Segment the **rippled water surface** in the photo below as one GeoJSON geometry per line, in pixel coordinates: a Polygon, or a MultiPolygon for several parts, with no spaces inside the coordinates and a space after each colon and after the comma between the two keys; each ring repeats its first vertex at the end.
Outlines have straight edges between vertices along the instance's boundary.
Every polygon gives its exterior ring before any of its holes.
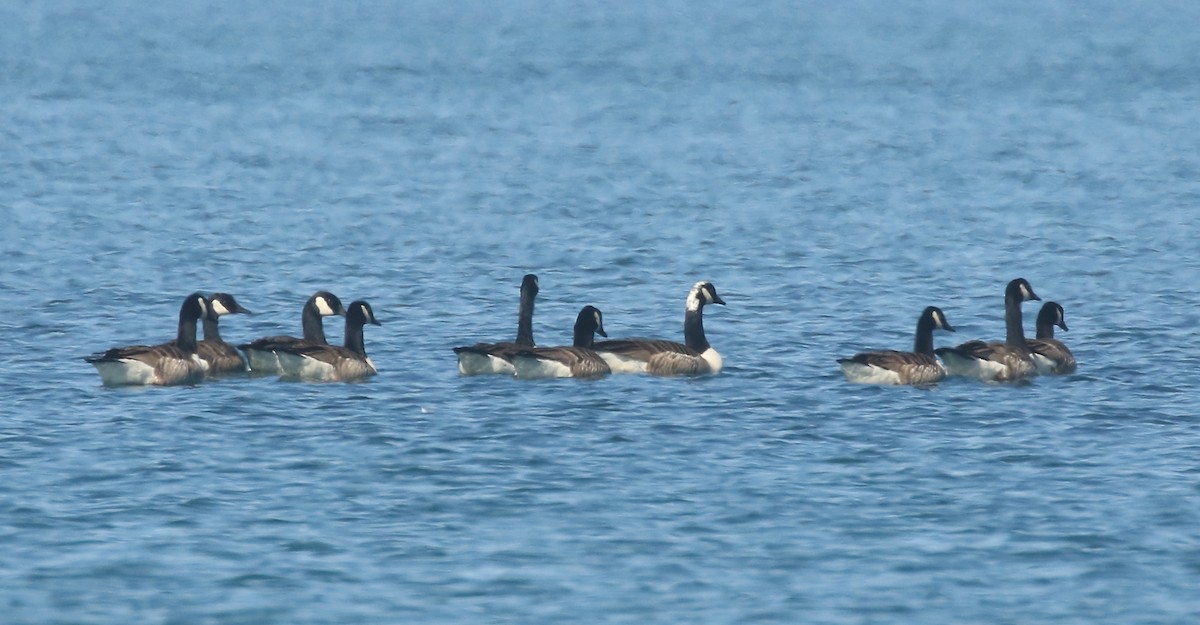
{"type": "Polygon", "coordinates": [[[1194,623],[1200,620],[1200,360],[1195,357],[1199,260],[1200,4],[1035,2],[667,3],[264,2],[227,5],[21,1],[0,9],[0,214],[0,340],[0,599],[6,623],[1194,623]],[[371,302],[384,326],[367,328],[367,346],[381,373],[366,383],[321,385],[238,378],[183,388],[107,389],[80,356],[109,346],[169,340],[184,294],[228,290],[256,315],[224,319],[227,340],[299,332],[299,306],[317,288],[371,302]],[[695,280],[711,279],[728,305],[706,310],[708,337],[727,361],[721,375],[697,379],[610,378],[594,382],[459,378],[451,346],[514,335],[518,284],[527,271],[542,277],[534,330],[541,344],[565,343],[580,305],[601,307],[609,335],[679,337],[684,295],[695,280]],[[935,336],[938,344],[1003,336],[1003,284],[1018,275],[1065,308],[1079,373],[1011,387],[950,380],[931,390],[848,385],[834,360],[867,348],[907,348],[920,309],[940,305],[959,332],[935,336]]]}

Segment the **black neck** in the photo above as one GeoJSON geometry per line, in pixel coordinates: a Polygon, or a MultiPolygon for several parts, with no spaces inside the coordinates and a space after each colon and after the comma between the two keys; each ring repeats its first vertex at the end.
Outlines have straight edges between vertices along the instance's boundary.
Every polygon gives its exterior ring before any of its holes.
{"type": "Polygon", "coordinates": [[[1027,345],[1024,334],[1022,325],[1023,323],[1021,306],[1023,298],[1019,292],[1014,294],[1006,294],[1005,307],[1006,333],[1006,343],[1010,345],[1023,347],[1027,345]]]}
{"type": "Polygon", "coordinates": [[[220,334],[218,322],[219,318],[213,318],[206,316],[203,322],[203,335],[206,340],[217,342],[223,342],[220,334]]]}
{"type": "Polygon", "coordinates": [[[1055,324],[1053,318],[1048,318],[1044,319],[1039,316],[1036,329],[1036,338],[1041,339],[1054,339],[1054,328],[1055,324]]]}
{"type": "Polygon", "coordinates": [[[933,340],[934,321],[932,315],[923,315],[919,318],[916,330],[914,345],[914,352],[919,354],[934,355],[933,340]]]}
{"type": "Polygon", "coordinates": [[[197,345],[196,335],[197,333],[197,320],[184,312],[181,312],[177,331],[176,346],[186,353],[191,354],[196,353],[197,345]]]}
{"type": "Polygon", "coordinates": [[[304,338],[307,341],[319,344],[327,344],[326,338],[323,328],[323,324],[321,316],[315,305],[311,301],[305,305],[302,314],[302,322],[304,338]]]}
{"type": "Polygon", "coordinates": [[[695,310],[687,310],[685,314],[684,329],[685,344],[691,349],[699,353],[703,353],[711,347],[707,340],[703,326],[702,307],[695,310]]]}
{"type": "Polygon", "coordinates": [[[532,327],[532,320],[534,309],[534,302],[536,295],[531,291],[527,290],[523,290],[521,294],[521,298],[519,311],[518,330],[515,343],[519,345],[531,347],[535,345],[532,327]]]}
{"type": "Polygon", "coordinates": [[[345,329],[345,337],[344,346],[361,357],[366,358],[364,339],[363,323],[360,321],[355,321],[348,318],[345,329]]]}
{"type": "Polygon", "coordinates": [[[584,347],[589,348],[593,347],[595,330],[587,325],[577,323],[574,329],[573,344],[576,347],[584,347]]]}

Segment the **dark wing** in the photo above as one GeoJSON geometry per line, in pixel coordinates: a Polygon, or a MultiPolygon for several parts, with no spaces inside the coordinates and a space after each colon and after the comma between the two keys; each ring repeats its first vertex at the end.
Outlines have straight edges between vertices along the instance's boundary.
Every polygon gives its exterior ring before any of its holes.
{"type": "Polygon", "coordinates": [[[257,339],[249,343],[238,345],[238,348],[244,350],[267,351],[276,351],[285,350],[307,344],[304,339],[288,336],[273,336],[257,339]]]}
{"type": "Polygon", "coordinates": [[[860,353],[846,360],[852,362],[893,370],[899,370],[906,367],[919,367],[933,365],[938,366],[937,361],[933,356],[911,352],[905,352],[890,350],[860,353]]]}
{"type": "Polygon", "coordinates": [[[139,360],[153,365],[159,358],[169,358],[188,359],[189,355],[185,353],[172,342],[152,346],[140,345],[112,348],[104,352],[98,352],[85,357],[85,361],[90,363],[103,362],[116,362],[122,360],[139,360]]]}
{"type": "Polygon", "coordinates": [[[973,340],[951,348],[940,348],[934,351],[937,355],[942,356],[949,353],[965,358],[973,358],[983,360],[993,360],[1000,361],[1011,351],[1012,347],[1002,343],[989,343],[979,340],[973,340]]]}
{"type": "Polygon", "coordinates": [[[231,345],[222,341],[213,341],[205,339],[197,343],[197,354],[210,365],[210,372],[225,372],[245,370],[246,364],[241,354],[231,345]]]}
{"type": "Polygon", "coordinates": [[[682,353],[675,351],[661,351],[651,355],[647,362],[646,371],[653,374],[662,375],[699,375],[711,373],[712,369],[710,364],[705,359],[698,355],[682,353]]]}
{"type": "Polygon", "coordinates": [[[459,354],[467,353],[472,354],[477,354],[483,356],[494,356],[506,359],[516,350],[529,349],[527,346],[521,346],[512,342],[501,342],[497,343],[477,343],[473,345],[457,347],[453,348],[454,353],[459,354]]]}
{"type": "Polygon", "coordinates": [[[347,359],[354,360],[360,358],[354,351],[341,346],[329,345],[321,345],[301,342],[303,343],[292,348],[283,350],[284,352],[314,359],[335,366],[340,360],[347,359]]]}
{"type": "Polygon", "coordinates": [[[685,345],[677,342],[659,339],[647,339],[634,338],[630,339],[608,340],[595,343],[592,348],[598,352],[610,352],[624,357],[649,362],[656,354],[675,354],[698,357],[698,353],[685,345]]]}
{"type": "Polygon", "coordinates": [[[1028,339],[1027,342],[1032,352],[1043,356],[1054,363],[1053,372],[1058,373],[1069,373],[1075,370],[1077,366],[1074,356],[1067,346],[1057,339],[1028,339]]]}
{"type": "Polygon", "coordinates": [[[548,347],[538,348],[518,347],[508,352],[505,358],[511,362],[515,359],[526,358],[532,358],[555,361],[569,368],[573,377],[597,377],[607,375],[611,373],[610,367],[596,351],[590,348],[570,346],[548,347]]]}
{"type": "Polygon", "coordinates": [[[550,356],[569,367],[574,377],[593,377],[606,375],[611,373],[609,366],[592,348],[572,347],[549,348],[550,356]]]}

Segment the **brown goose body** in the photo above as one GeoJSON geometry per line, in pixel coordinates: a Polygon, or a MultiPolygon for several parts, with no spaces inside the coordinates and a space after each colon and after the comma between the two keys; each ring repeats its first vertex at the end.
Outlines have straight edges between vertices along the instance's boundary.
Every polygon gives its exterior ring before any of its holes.
{"type": "Polygon", "coordinates": [[[711,282],[701,281],[692,286],[685,302],[684,343],[660,339],[633,338],[602,341],[595,344],[595,349],[608,364],[614,373],[647,373],[655,375],[698,375],[719,373],[723,366],[723,357],[708,343],[703,326],[703,307],[708,304],[725,304],[711,282]]]}
{"type": "Polygon", "coordinates": [[[946,376],[946,371],[935,357],[932,334],[935,329],[954,331],[940,309],[931,306],[926,308],[918,319],[913,352],[887,350],[859,353],[850,358],[837,360],[847,379],[852,382],[872,384],[930,385],[940,381],[946,376]]]}
{"type": "Polygon", "coordinates": [[[473,345],[457,347],[453,349],[457,357],[460,375],[505,374],[515,374],[514,369],[509,359],[516,351],[535,346],[532,328],[532,322],[535,300],[539,290],[538,276],[528,273],[523,279],[521,287],[516,340],[511,342],[486,343],[482,342],[473,345]]]}
{"type": "Polygon", "coordinates": [[[180,309],[176,340],[156,345],[138,345],[114,348],[88,356],[84,360],[95,366],[105,386],[148,385],[166,386],[197,383],[203,380],[208,365],[197,356],[196,323],[208,313],[208,301],[201,293],[194,293],[186,297],[180,309]]]}
{"type": "Polygon", "coordinates": [[[1036,325],[1036,338],[1027,340],[1035,364],[1040,374],[1072,374],[1077,368],[1077,362],[1071,350],[1053,335],[1055,325],[1068,332],[1064,313],[1061,305],[1055,302],[1046,302],[1039,313],[1036,325]]]}
{"type": "Polygon", "coordinates": [[[1040,300],[1025,279],[1017,278],[1008,283],[1005,294],[1006,341],[999,342],[970,341],[951,348],[941,348],[934,351],[941,357],[948,375],[971,377],[986,381],[1007,382],[1023,380],[1037,375],[1037,369],[1023,332],[1021,306],[1023,301],[1040,300]]]}

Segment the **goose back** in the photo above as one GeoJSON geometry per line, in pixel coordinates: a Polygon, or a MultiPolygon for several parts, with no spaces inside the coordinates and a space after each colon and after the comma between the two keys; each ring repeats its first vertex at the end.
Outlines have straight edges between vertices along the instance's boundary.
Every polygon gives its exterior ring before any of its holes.
{"type": "Polygon", "coordinates": [[[942,359],[948,375],[971,377],[987,381],[1008,382],[1021,380],[1037,375],[1037,370],[1023,332],[1021,306],[1024,301],[1040,300],[1026,279],[1018,278],[1008,282],[1005,293],[1006,340],[1002,343],[998,342],[970,341],[951,348],[941,348],[935,351],[942,359]]]}
{"type": "Polygon", "coordinates": [[[103,384],[107,386],[138,385],[173,385],[197,383],[203,379],[208,366],[197,354],[197,321],[208,314],[208,301],[201,293],[194,293],[186,297],[180,309],[176,337],[174,341],[156,345],[138,345],[114,348],[85,357],[85,361],[93,365],[99,373],[103,384]]]}
{"type": "Polygon", "coordinates": [[[851,382],[874,384],[928,385],[941,381],[947,374],[934,355],[933,342],[933,330],[938,329],[954,332],[954,328],[948,323],[943,312],[938,307],[926,307],[918,319],[912,352],[889,350],[859,353],[850,358],[837,360],[845,376],[851,382]]]}
{"type": "Polygon", "coordinates": [[[348,381],[376,375],[377,369],[366,352],[363,329],[365,325],[382,325],[375,316],[370,304],[362,300],[352,302],[347,310],[345,326],[345,340],[343,346],[303,344],[282,348],[278,351],[282,372],[285,377],[309,381],[348,381]]]}
{"type": "Polygon", "coordinates": [[[515,350],[535,346],[532,325],[532,321],[536,297],[540,289],[538,277],[534,274],[528,274],[523,277],[520,292],[520,302],[518,314],[518,328],[515,341],[509,342],[486,343],[482,342],[471,345],[452,348],[458,359],[458,368],[461,375],[506,374],[516,373],[509,359],[515,350]]]}
{"type": "Polygon", "coordinates": [[[696,375],[717,373],[723,368],[723,357],[708,343],[703,324],[703,308],[709,304],[725,304],[710,281],[701,281],[692,286],[685,301],[684,333],[685,343],[659,339],[633,338],[596,342],[595,349],[615,373],[649,373],[655,375],[696,375]]]}
{"type": "Polygon", "coordinates": [[[256,374],[278,374],[282,372],[278,351],[308,345],[328,345],[323,325],[323,317],[338,315],[346,315],[346,310],[339,298],[329,291],[318,291],[308,299],[302,308],[302,338],[284,335],[265,337],[237,346],[245,353],[250,371],[256,374]]]}
{"type": "Polygon", "coordinates": [[[603,326],[603,316],[600,310],[589,304],[580,311],[573,330],[573,342],[571,346],[533,348],[527,347],[517,348],[508,355],[517,378],[528,379],[564,377],[587,378],[603,377],[611,372],[610,367],[593,348],[595,335],[608,336],[603,326]]]}
{"type": "Polygon", "coordinates": [[[240,305],[232,295],[225,293],[214,293],[209,299],[209,312],[203,319],[203,329],[204,339],[197,343],[197,355],[208,364],[207,374],[211,376],[233,373],[244,373],[247,369],[246,361],[235,347],[224,341],[220,334],[219,317],[230,314],[251,314],[249,310],[240,305]]]}
{"type": "Polygon", "coordinates": [[[1050,301],[1044,304],[1036,320],[1036,338],[1027,340],[1034,362],[1040,374],[1064,374],[1073,373],[1077,368],[1076,360],[1070,349],[1062,342],[1055,338],[1055,325],[1066,331],[1069,330],[1065,321],[1065,316],[1062,306],[1056,302],[1050,301]]]}

